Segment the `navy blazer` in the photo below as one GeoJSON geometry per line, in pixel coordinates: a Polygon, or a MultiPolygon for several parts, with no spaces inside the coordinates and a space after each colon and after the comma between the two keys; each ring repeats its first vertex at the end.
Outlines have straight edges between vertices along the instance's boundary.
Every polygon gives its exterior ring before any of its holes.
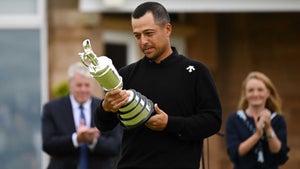
{"type": "MultiPolygon", "coordinates": [[[[69,95],[64,97],[51,101],[47,103],[43,106],[42,119],[42,147],[44,151],[50,155],[50,162],[47,168],[50,169],[76,169],[78,165],[79,159],[79,147],[75,148],[72,141],[72,134],[77,131],[74,122],[72,108],[70,99],[69,95]]],[[[116,168],[116,161],[120,151],[121,135],[122,130],[120,126],[117,126],[114,130],[107,132],[101,132],[101,135],[98,139],[98,141],[93,151],[89,151],[89,169],[112,169],[116,168]]],[[[100,103],[100,100],[92,96],[92,105],[91,109],[93,113],[96,108],[100,103]]],[[[93,115],[91,115],[91,126],[94,127],[93,115]]]]}
{"type": "Polygon", "coordinates": [[[257,162],[258,157],[257,152],[257,145],[251,149],[248,153],[241,157],[238,153],[238,148],[241,143],[253,135],[253,131],[249,130],[248,126],[252,125],[255,129],[255,122],[253,117],[248,116],[242,111],[240,110],[238,111],[245,115],[245,121],[239,117],[238,113],[234,113],[229,116],[226,123],[226,141],[227,151],[231,161],[234,163],[234,169],[254,169],[252,168],[259,169],[263,168],[274,169],[278,169],[280,165],[282,165],[288,160],[288,156],[289,148],[287,144],[287,131],[286,124],[285,120],[283,116],[278,114],[271,120],[271,124],[274,131],[276,135],[281,142],[281,148],[279,152],[275,153],[270,152],[269,148],[268,141],[265,134],[263,136],[261,140],[262,148],[264,159],[264,163],[257,162]]]}

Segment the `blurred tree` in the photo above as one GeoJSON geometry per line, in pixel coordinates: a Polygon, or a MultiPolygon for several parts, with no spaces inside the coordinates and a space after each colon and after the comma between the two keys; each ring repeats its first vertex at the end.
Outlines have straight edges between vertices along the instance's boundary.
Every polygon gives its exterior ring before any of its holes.
{"type": "Polygon", "coordinates": [[[56,85],[52,88],[52,94],[53,98],[56,98],[64,96],[68,94],[69,94],[70,90],[69,89],[68,82],[66,81],[62,81],[62,82],[56,85]]]}

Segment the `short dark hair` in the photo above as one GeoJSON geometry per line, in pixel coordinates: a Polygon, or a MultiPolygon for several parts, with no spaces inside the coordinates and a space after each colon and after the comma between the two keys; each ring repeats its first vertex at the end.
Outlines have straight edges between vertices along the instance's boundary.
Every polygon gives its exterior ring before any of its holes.
{"type": "Polygon", "coordinates": [[[150,12],[153,14],[154,20],[156,24],[163,24],[170,23],[170,17],[168,12],[165,7],[161,4],[157,2],[145,2],[136,7],[132,14],[132,18],[137,19],[143,16],[148,12],[150,12]]]}

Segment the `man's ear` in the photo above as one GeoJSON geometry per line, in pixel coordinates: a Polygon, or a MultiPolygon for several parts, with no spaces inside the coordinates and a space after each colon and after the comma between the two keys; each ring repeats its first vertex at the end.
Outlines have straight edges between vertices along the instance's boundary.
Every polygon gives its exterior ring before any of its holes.
{"type": "Polygon", "coordinates": [[[165,24],[165,30],[168,36],[170,36],[172,32],[172,25],[170,23],[166,23],[168,24],[165,24]]]}

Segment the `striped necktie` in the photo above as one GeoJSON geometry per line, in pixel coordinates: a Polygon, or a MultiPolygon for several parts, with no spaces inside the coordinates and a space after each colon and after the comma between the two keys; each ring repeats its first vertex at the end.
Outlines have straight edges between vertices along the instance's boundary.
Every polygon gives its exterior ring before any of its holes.
{"type": "MultiPolygon", "coordinates": [[[[88,156],[87,154],[88,152],[88,148],[86,143],[81,143],[80,146],[80,154],[79,165],[79,169],[88,169],[88,158],[87,160],[88,156]]],[[[85,117],[84,112],[84,108],[81,104],[80,107],[80,123],[82,119],[83,120],[85,125],[86,125],[85,117]]]]}

